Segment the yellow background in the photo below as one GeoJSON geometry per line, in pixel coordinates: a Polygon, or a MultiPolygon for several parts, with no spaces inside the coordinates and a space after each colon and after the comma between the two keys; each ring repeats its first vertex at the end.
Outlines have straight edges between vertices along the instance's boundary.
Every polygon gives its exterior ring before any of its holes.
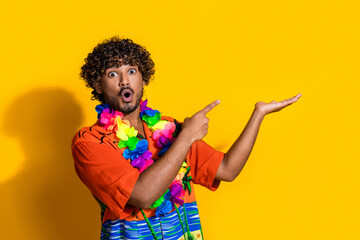
{"type": "Polygon", "coordinates": [[[222,183],[215,193],[201,187],[195,188],[205,239],[360,239],[359,226],[359,127],[358,123],[359,69],[359,5],[354,1],[179,1],[81,1],[10,1],[3,3],[0,11],[1,27],[1,82],[0,133],[1,155],[0,180],[0,239],[26,240],[69,239],[99,239],[100,227],[100,210],[96,202],[75,174],[70,149],[70,142],[76,130],[95,121],[95,102],[90,100],[90,91],[79,78],[79,71],[84,59],[97,43],[114,35],[130,38],[149,49],[156,66],[155,79],[145,91],[150,106],[180,120],[191,115],[214,100],[220,99],[222,103],[209,113],[210,129],[204,140],[219,150],[226,151],[239,135],[247,122],[257,101],[280,101],[302,92],[300,100],[279,112],[273,113],[265,117],[252,153],[245,167],[237,179],[231,183],[222,183]]]}

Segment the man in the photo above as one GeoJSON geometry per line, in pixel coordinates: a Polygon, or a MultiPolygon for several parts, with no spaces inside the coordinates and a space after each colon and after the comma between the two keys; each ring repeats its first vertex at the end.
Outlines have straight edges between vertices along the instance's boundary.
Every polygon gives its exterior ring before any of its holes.
{"type": "Polygon", "coordinates": [[[254,144],[261,123],[265,115],[280,110],[298,100],[301,95],[279,102],[273,101],[269,103],[258,102],[244,130],[226,154],[214,149],[201,140],[207,133],[209,119],[205,115],[219,104],[218,100],[210,104],[189,118],[186,118],[182,124],[170,117],[161,116],[160,112],[147,107],[147,101],[142,100],[144,86],[148,84],[154,73],[154,64],[145,48],[134,43],[130,40],[113,37],[97,45],[87,57],[82,68],[81,76],[93,90],[93,98],[103,103],[96,108],[98,119],[92,126],[82,128],[75,134],[72,144],[72,150],[77,174],[100,204],[102,221],[101,239],[203,239],[193,186],[193,182],[214,191],[218,188],[220,181],[233,181],[238,175],[247,161],[254,144]]]}

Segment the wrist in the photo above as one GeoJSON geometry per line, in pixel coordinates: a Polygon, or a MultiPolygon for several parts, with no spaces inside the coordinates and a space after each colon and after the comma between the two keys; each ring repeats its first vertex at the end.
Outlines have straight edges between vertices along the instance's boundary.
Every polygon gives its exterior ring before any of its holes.
{"type": "Polygon", "coordinates": [[[264,118],[266,115],[267,114],[257,108],[255,106],[253,113],[256,117],[264,118]]]}
{"type": "Polygon", "coordinates": [[[178,139],[183,142],[187,144],[189,144],[189,148],[195,141],[193,134],[191,134],[191,132],[184,128],[184,130],[183,128],[176,139],[178,139]]]}

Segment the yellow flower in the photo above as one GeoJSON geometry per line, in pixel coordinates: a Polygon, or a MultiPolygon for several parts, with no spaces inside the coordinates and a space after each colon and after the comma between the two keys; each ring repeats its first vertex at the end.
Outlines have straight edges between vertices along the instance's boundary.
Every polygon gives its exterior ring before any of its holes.
{"type": "Polygon", "coordinates": [[[181,168],[179,171],[179,173],[185,173],[187,171],[186,168],[181,168]]]}
{"type": "Polygon", "coordinates": [[[180,167],[179,173],[184,173],[188,170],[186,169],[187,167],[187,163],[184,161],[181,168],[180,167]]]}
{"type": "Polygon", "coordinates": [[[176,176],[175,179],[176,180],[181,181],[184,176],[184,173],[179,172],[176,176]]]}
{"type": "Polygon", "coordinates": [[[136,137],[138,133],[137,129],[136,131],[134,127],[130,127],[132,128],[128,128],[124,129],[124,131],[129,138],[134,137],[136,137]]]}
{"type": "Polygon", "coordinates": [[[160,129],[164,129],[166,124],[169,122],[165,120],[160,120],[159,122],[154,125],[151,129],[154,131],[160,129]]]}
{"type": "Polygon", "coordinates": [[[127,129],[131,128],[126,124],[121,121],[122,120],[118,118],[116,122],[118,127],[118,132],[117,130],[116,136],[120,139],[124,141],[127,141],[128,139],[128,135],[126,133],[127,129]]]}
{"type": "Polygon", "coordinates": [[[122,129],[122,128],[118,130],[116,134],[117,137],[123,141],[127,141],[128,139],[128,137],[125,132],[124,129],[122,129]]]}

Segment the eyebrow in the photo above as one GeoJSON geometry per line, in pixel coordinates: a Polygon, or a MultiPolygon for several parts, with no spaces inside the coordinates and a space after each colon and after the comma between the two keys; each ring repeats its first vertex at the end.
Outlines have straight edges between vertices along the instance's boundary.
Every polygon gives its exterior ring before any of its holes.
{"type": "MultiPolygon", "coordinates": [[[[117,67],[115,66],[111,66],[113,67],[108,67],[107,70],[106,68],[104,73],[108,73],[110,71],[117,69],[117,67]]],[[[135,67],[139,68],[136,64],[134,65],[129,65],[129,67],[135,67]]]]}
{"type": "Polygon", "coordinates": [[[112,67],[105,69],[105,73],[109,73],[107,72],[112,71],[116,69],[115,65],[114,67],[112,67]]]}

